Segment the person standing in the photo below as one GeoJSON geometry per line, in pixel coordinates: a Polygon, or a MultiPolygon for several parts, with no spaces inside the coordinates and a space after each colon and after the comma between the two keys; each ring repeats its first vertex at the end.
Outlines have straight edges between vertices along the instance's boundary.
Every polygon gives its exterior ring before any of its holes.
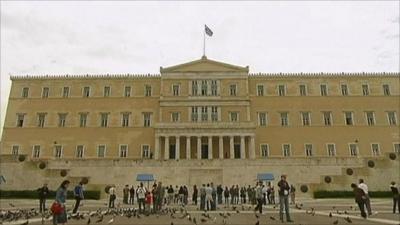
{"type": "Polygon", "coordinates": [[[56,202],[61,205],[61,206],[63,209],[61,213],[57,214],[53,214],[53,225],[57,225],[59,223],[64,224],[67,222],[66,205],[67,193],[67,189],[70,183],[70,181],[68,180],[64,180],[59,187],[56,192],[56,197],[55,202],[56,202]]]}
{"type": "Polygon", "coordinates": [[[256,185],[255,195],[256,195],[257,206],[255,207],[255,211],[257,211],[258,210],[261,215],[262,213],[262,206],[263,202],[262,197],[263,199],[262,186],[261,187],[262,183],[262,182],[258,182],[256,185]]]}
{"type": "Polygon", "coordinates": [[[351,187],[353,190],[355,197],[355,201],[358,205],[361,213],[361,216],[364,218],[368,217],[367,216],[364,208],[366,196],[365,192],[354,183],[353,184],[352,182],[351,187]]]}
{"type": "Polygon", "coordinates": [[[266,196],[267,198],[267,189],[266,185],[262,185],[262,192],[263,196],[262,201],[263,205],[266,205],[267,203],[266,196]]]}
{"type": "Polygon", "coordinates": [[[144,187],[143,188],[143,183],[141,182],[139,187],[138,187],[136,191],[138,200],[139,209],[139,213],[143,213],[141,212],[144,211],[144,207],[146,191],[144,187]]]}
{"type": "Polygon", "coordinates": [[[197,205],[198,191],[197,187],[195,184],[193,187],[192,201],[194,205],[197,205]]]}
{"type": "Polygon", "coordinates": [[[229,207],[229,197],[230,193],[228,188],[226,185],[225,188],[224,193],[225,207],[229,207]]]}
{"type": "Polygon", "coordinates": [[[275,204],[275,191],[274,186],[271,186],[270,192],[270,196],[271,204],[275,204]]]}
{"type": "Polygon", "coordinates": [[[295,195],[296,187],[295,189],[294,185],[290,185],[290,200],[291,204],[295,204],[295,195]]]}
{"type": "Polygon", "coordinates": [[[214,186],[213,182],[211,182],[210,186],[212,190],[212,199],[211,210],[215,211],[216,210],[217,200],[217,191],[215,187],[214,186]]]}
{"type": "Polygon", "coordinates": [[[289,201],[288,197],[289,195],[290,187],[287,181],[286,180],[286,175],[281,175],[281,179],[277,184],[279,188],[278,192],[279,196],[280,212],[280,219],[282,223],[283,221],[283,211],[284,207],[285,209],[286,218],[287,222],[293,222],[290,217],[289,212],[289,201]]]}
{"type": "Polygon", "coordinates": [[[362,189],[364,191],[365,195],[365,205],[369,216],[372,215],[371,205],[370,202],[370,198],[368,192],[368,186],[365,184],[363,179],[359,179],[359,183],[358,187],[362,189]]]}
{"type": "Polygon", "coordinates": [[[75,186],[74,191],[74,195],[76,202],[75,200],[75,205],[72,213],[77,213],[81,200],[85,199],[84,198],[83,191],[83,183],[82,181],[77,185],[75,186]]]}
{"type": "Polygon", "coordinates": [[[211,187],[210,188],[210,184],[207,184],[207,186],[205,190],[206,194],[206,207],[207,211],[208,211],[212,209],[212,200],[213,202],[212,193],[213,191],[211,187]]]}
{"type": "Polygon", "coordinates": [[[205,184],[202,184],[202,187],[200,189],[200,210],[205,210],[206,194],[206,189],[205,184]]]}
{"type": "Polygon", "coordinates": [[[223,189],[221,185],[218,185],[217,188],[217,194],[218,204],[222,204],[222,201],[223,189]]]}
{"type": "Polygon", "coordinates": [[[167,205],[169,205],[173,202],[174,196],[174,190],[171,184],[168,189],[167,187],[167,195],[168,193],[167,198],[167,205]]]}
{"type": "Polygon", "coordinates": [[[184,194],[184,205],[187,205],[188,203],[188,187],[187,189],[186,185],[183,186],[184,194]]]}
{"type": "Polygon", "coordinates": [[[47,186],[47,183],[44,183],[42,187],[37,190],[38,192],[40,209],[40,213],[45,212],[47,210],[45,205],[46,201],[47,198],[49,194],[49,190],[47,186]]]}
{"type": "Polygon", "coordinates": [[[116,198],[116,190],[115,185],[112,185],[109,190],[109,208],[113,208],[115,207],[115,203],[114,205],[116,198]]]}
{"type": "Polygon", "coordinates": [[[133,205],[134,204],[135,190],[133,184],[129,190],[129,204],[133,205]]]}
{"type": "Polygon", "coordinates": [[[123,190],[123,202],[124,204],[128,204],[129,192],[129,186],[127,185],[126,184],[123,190]]]}
{"type": "Polygon", "coordinates": [[[397,187],[395,182],[393,181],[392,181],[390,186],[393,196],[393,213],[396,213],[396,206],[398,207],[398,211],[400,215],[400,203],[399,188],[397,187]]]}

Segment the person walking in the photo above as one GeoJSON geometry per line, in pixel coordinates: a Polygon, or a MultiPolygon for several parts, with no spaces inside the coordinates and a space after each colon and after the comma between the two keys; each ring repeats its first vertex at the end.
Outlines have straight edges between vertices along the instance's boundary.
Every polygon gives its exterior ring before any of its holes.
{"type": "Polygon", "coordinates": [[[192,201],[194,205],[197,205],[198,191],[197,187],[195,184],[193,187],[192,201]]]}
{"type": "Polygon", "coordinates": [[[139,209],[139,213],[142,213],[144,210],[145,199],[146,191],[144,187],[143,188],[143,183],[141,182],[139,187],[138,187],[136,191],[138,200],[139,209]]]}
{"type": "Polygon", "coordinates": [[[368,192],[368,186],[365,184],[363,179],[359,179],[359,183],[358,187],[360,188],[364,191],[365,195],[365,200],[364,200],[367,211],[369,216],[372,215],[372,212],[371,208],[370,199],[368,192]]]}
{"type": "Polygon", "coordinates": [[[280,212],[279,211],[281,223],[282,221],[283,223],[283,211],[285,207],[286,221],[289,222],[293,222],[290,217],[289,212],[289,201],[288,197],[289,195],[290,187],[287,181],[286,180],[286,175],[281,175],[281,179],[277,184],[279,188],[278,192],[279,196],[280,212]]]}
{"type": "Polygon", "coordinates": [[[133,205],[134,204],[135,192],[135,191],[133,184],[129,190],[129,204],[133,205]]]}
{"type": "Polygon", "coordinates": [[[296,187],[295,189],[294,185],[290,185],[290,201],[291,199],[290,204],[295,204],[295,197],[296,187]]]}
{"type": "Polygon", "coordinates": [[[391,192],[392,190],[393,200],[393,212],[395,215],[396,211],[396,206],[397,206],[399,214],[400,214],[400,202],[399,189],[394,181],[392,181],[390,186],[391,192]]]}
{"type": "Polygon", "coordinates": [[[109,203],[108,207],[111,208],[115,208],[116,192],[116,190],[115,185],[112,185],[109,189],[109,203]]]}
{"type": "Polygon", "coordinates": [[[128,204],[129,192],[129,187],[130,186],[126,185],[125,186],[123,189],[123,202],[124,204],[128,204]]]}
{"type": "Polygon", "coordinates": [[[262,197],[263,199],[262,187],[262,183],[261,181],[256,184],[256,186],[255,195],[257,203],[257,205],[254,210],[256,211],[258,210],[261,215],[262,213],[262,208],[263,202],[262,197]]]}
{"type": "Polygon", "coordinates": [[[365,192],[354,183],[353,184],[352,182],[351,187],[353,190],[355,197],[355,202],[358,204],[361,214],[362,217],[365,218],[367,217],[364,206],[365,204],[366,195],[365,192]]]}
{"type": "Polygon", "coordinates": [[[42,187],[37,190],[38,191],[39,203],[39,212],[41,213],[46,211],[47,210],[46,207],[45,202],[46,204],[46,200],[49,194],[49,190],[47,184],[48,183],[44,183],[42,187]]]}
{"type": "Polygon", "coordinates": [[[55,225],[60,224],[58,223],[64,224],[67,222],[66,205],[67,194],[67,190],[70,183],[70,181],[68,180],[64,180],[61,184],[59,188],[57,189],[56,194],[55,202],[61,206],[62,210],[60,213],[53,213],[53,225],[55,225]]]}
{"type": "Polygon", "coordinates": [[[83,188],[83,183],[82,181],[77,185],[76,185],[74,189],[75,205],[73,210],[72,213],[77,213],[78,209],[80,205],[80,202],[84,199],[83,188]]]}

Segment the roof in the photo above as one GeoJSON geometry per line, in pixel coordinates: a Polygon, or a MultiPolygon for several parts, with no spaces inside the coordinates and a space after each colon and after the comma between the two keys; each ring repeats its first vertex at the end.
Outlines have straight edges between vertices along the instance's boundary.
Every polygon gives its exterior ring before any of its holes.
{"type": "Polygon", "coordinates": [[[169,67],[164,68],[160,66],[160,72],[162,73],[189,72],[243,72],[247,73],[249,72],[249,68],[247,65],[246,67],[238,66],[217,61],[208,59],[205,55],[201,59],[169,67]]]}

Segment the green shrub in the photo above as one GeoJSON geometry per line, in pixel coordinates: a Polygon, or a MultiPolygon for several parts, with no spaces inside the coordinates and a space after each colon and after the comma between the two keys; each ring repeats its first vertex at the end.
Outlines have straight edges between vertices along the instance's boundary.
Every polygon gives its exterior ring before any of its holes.
{"type": "MultiPolygon", "coordinates": [[[[28,190],[16,191],[4,190],[0,190],[0,199],[38,199],[38,192],[35,190],[28,190]]],[[[89,191],[84,191],[84,195],[85,199],[89,199],[98,200],[100,199],[100,191],[91,191],[87,190],[89,191]]],[[[67,194],[67,199],[74,199],[73,191],[68,191],[67,194]]],[[[50,191],[48,198],[51,199],[55,199],[55,191],[50,191]]]]}
{"type": "MultiPolygon", "coordinates": [[[[315,199],[316,198],[354,198],[354,194],[353,191],[346,191],[342,190],[340,191],[314,191],[313,195],[315,199]]],[[[393,196],[392,195],[391,191],[369,191],[369,196],[372,198],[390,198],[393,196]]]]}

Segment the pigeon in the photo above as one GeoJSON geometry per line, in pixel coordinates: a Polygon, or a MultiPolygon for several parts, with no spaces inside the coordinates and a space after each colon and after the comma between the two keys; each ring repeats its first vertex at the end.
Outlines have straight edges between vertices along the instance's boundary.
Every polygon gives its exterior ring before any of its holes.
{"type": "Polygon", "coordinates": [[[15,205],[11,203],[8,204],[12,207],[15,207],[15,205]]]}
{"type": "Polygon", "coordinates": [[[336,220],[332,223],[335,225],[337,225],[339,221],[337,220],[336,220]]]}
{"type": "Polygon", "coordinates": [[[96,223],[99,223],[103,221],[103,215],[101,215],[99,219],[98,217],[98,221],[97,219],[96,223]]]}
{"type": "Polygon", "coordinates": [[[207,222],[207,219],[203,218],[201,218],[201,222],[203,223],[207,222]]]}
{"type": "Polygon", "coordinates": [[[258,220],[259,216],[258,213],[257,215],[256,213],[255,216],[258,220]]]}
{"type": "Polygon", "coordinates": [[[259,225],[260,223],[258,220],[255,224],[255,225],[259,225]]]}
{"type": "Polygon", "coordinates": [[[276,220],[275,217],[272,216],[268,217],[272,220],[276,220]]]}
{"type": "Polygon", "coordinates": [[[330,219],[332,217],[332,213],[330,211],[329,215],[330,219]]]}
{"type": "Polygon", "coordinates": [[[113,224],[114,220],[114,217],[112,218],[108,221],[108,224],[113,224]]]}
{"type": "Polygon", "coordinates": [[[174,223],[172,221],[170,225],[174,225],[174,223]]]}
{"type": "Polygon", "coordinates": [[[352,220],[348,217],[346,217],[345,220],[346,221],[349,223],[352,223],[352,220]]]}
{"type": "Polygon", "coordinates": [[[89,216],[87,223],[85,224],[89,225],[91,222],[90,218],[89,216]]]}

